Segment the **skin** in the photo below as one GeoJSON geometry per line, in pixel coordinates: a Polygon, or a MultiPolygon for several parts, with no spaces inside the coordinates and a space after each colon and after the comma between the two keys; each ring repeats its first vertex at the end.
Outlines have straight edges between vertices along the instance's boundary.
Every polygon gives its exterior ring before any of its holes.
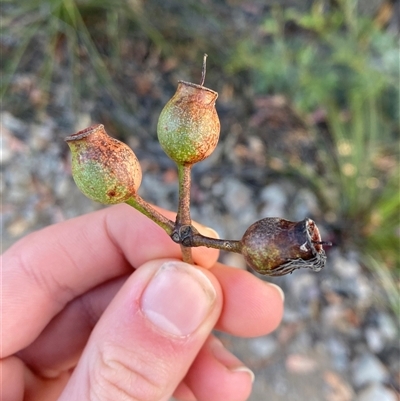
{"type": "MultiPolygon", "coordinates": [[[[214,328],[238,336],[248,337],[264,335],[275,329],[282,318],[283,301],[278,288],[259,280],[248,272],[228,267],[216,262],[218,255],[217,250],[202,248],[193,249],[194,269],[199,269],[207,276],[215,290],[216,298],[199,328],[185,337],[171,336],[154,328],[135,307],[134,298],[143,291],[143,286],[163,263],[180,259],[180,249],[157,225],[127,205],[117,205],[40,230],[20,240],[3,255],[2,292],[3,296],[1,366],[1,397],[2,401],[37,400],[45,401],[56,400],[168,400],[172,393],[180,400],[215,400],[238,401],[247,399],[251,391],[251,374],[211,333],[214,328]],[[97,369],[110,353],[116,364],[97,369]],[[118,399],[109,395],[119,393],[118,399]],[[118,381],[127,376],[129,380],[118,381]]],[[[174,219],[172,212],[160,211],[169,218],[174,219]]],[[[211,235],[209,230],[202,228],[203,235],[211,235]]]]}

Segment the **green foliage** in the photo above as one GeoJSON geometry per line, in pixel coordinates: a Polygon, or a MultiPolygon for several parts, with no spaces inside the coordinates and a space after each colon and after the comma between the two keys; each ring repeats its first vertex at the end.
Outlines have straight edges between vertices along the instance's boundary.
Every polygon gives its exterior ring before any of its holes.
{"type": "MultiPolygon", "coordinates": [[[[348,22],[342,8],[327,13],[315,4],[310,14],[301,14],[291,9],[282,10],[278,8],[274,9],[271,16],[259,27],[262,33],[260,40],[252,37],[240,42],[229,66],[231,72],[250,68],[254,76],[257,92],[286,93],[302,111],[310,111],[330,101],[343,106],[349,92],[358,91],[369,97],[376,97],[384,95],[390,85],[398,85],[398,54],[396,44],[396,38],[377,29],[371,20],[350,16],[348,22]],[[290,31],[294,24],[295,33],[290,31]]],[[[391,92],[392,99],[395,93],[391,92]]]]}
{"type": "MultiPolygon", "coordinates": [[[[57,74],[63,73],[68,75],[74,98],[69,100],[79,108],[80,100],[88,90],[93,93],[96,85],[106,89],[109,95],[121,103],[122,99],[118,92],[115,81],[116,72],[121,70],[124,57],[124,44],[129,33],[136,32],[156,44],[166,49],[168,48],[162,36],[152,25],[138,2],[102,0],[38,0],[15,2],[8,0],[2,4],[4,15],[2,30],[9,37],[10,51],[3,59],[3,77],[0,94],[2,98],[13,92],[13,85],[20,71],[31,73],[38,80],[44,96],[51,94],[51,85],[57,78],[57,74]]],[[[44,106],[48,105],[48,99],[44,99],[44,106]]]]}
{"type": "Polygon", "coordinates": [[[317,156],[321,167],[318,172],[306,165],[289,166],[290,173],[299,176],[313,188],[321,202],[327,220],[337,231],[341,246],[358,246],[362,255],[367,255],[366,262],[373,270],[378,266],[391,269],[400,267],[399,238],[400,223],[399,168],[398,164],[399,150],[399,67],[398,50],[395,37],[378,29],[372,20],[356,15],[357,1],[341,0],[335,9],[325,11],[320,2],[316,2],[309,13],[303,14],[291,9],[282,10],[277,7],[271,16],[260,27],[263,33],[262,40],[245,40],[240,42],[229,66],[230,72],[234,73],[249,68],[257,93],[283,93],[292,100],[296,109],[304,115],[319,111],[326,126],[324,131],[315,123],[317,156]]]}
{"type": "MultiPolygon", "coordinates": [[[[0,83],[0,96],[9,111],[23,119],[35,118],[42,110],[59,111],[58,107],[79,113],[91,107],[87,100],[99,99],[96,103],[103,112],[102,105],[107,104],[105,113],[126,132],[131,132],[133,126],[138,126],[138,110],[141,106],[141,96],[147,95],[146,90],[151,91],[150,100],[157,106],[157,98],[164,84],[167,88],[170,83],[163,81],[161,85],[156,85],[157,73],[168,73],[177,68],[177,60],[186,60],[179,65],[179,78],[193,76],[191,68],[198,72],[198,57],[206,51],[215,61],[226,41],[222,24],[216,15],[223,6],[215,4],[203,4],[193,0],[182,2],[178,0],[158,1],[126,0],[6,0],[1,4],[2,16],[2,58],[0,62],[0,70],[3,79],[0,83]],[[68,76],[68,87],[60,94],[60,86],[52,84],[65,81],[68,76]]],[[[177,77],[171,73],[171,80],[175,85],[177,77]]]]}

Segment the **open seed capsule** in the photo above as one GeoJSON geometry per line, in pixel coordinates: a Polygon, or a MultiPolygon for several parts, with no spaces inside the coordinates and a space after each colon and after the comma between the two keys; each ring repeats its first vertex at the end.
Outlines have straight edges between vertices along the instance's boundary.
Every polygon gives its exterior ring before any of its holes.
{"type": "Polygon", "coordinates": [[[293,222],[279,218],[265,218],[255,223],[249,227],[243,236],[242,241],[242,252],[248,265],[261,274],[276,276],[284,275],[302,267],[308,267],[315,271],[319,271],[325,266],[326,260],[325,252],[323,249],[319,231],[314,221],[308,218],[299,222],[293,222]]]}
{"type": "Polygon", "coordinates": [[[125,144],[109,136],[106,132],[103,125],[99,124],[87,128],[67,137],[65,140],[69,146],[72,154],[72,171],[73,177],[78,187],[85,195],[91,199],[104,204],[114,204],[123,202],[135,195],[141,183],[142,175],[140,164],[133,151],[125,144]]]}

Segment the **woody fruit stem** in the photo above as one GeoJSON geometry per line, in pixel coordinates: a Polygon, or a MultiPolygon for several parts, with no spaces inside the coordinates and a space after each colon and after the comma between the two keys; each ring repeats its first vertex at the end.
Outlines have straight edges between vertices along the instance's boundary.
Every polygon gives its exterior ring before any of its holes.
{"type": "Polygon", "coordinates": [[[140,212],[149,218],[158,225],[165,230],[168,235],[171,235],[174,229],[175,225],[173,222],[155,210],[150,204],[143,200],[140,196],[136,194],[136,195],[128,199],[125,203],[133,207],[140,212]]]}
{"type": "MultiPolygon", "coordinates": [[[[178,213],[176,219],[175,228],[179,230],[180,227],[184,226],[191,226],[190,207],[190,198],[191,176],[191,172],[192,164],[184,165],[178,164],[179,195],[178,213]]],[[[182,257],[184,262],[188,263],[193,264],[193,260],[191,248],[185,247],[181,244],[182,257]]]]}

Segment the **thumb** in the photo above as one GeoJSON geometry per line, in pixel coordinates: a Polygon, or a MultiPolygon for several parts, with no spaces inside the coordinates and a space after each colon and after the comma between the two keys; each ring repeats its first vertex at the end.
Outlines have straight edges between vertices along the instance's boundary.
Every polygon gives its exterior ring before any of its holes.
{"type": "Polygon", "coordinates": [[[59,400],[132,400],[167,400],[184,377],[194,359],[212,330],[221,312],[222,294],[217,280],[206,270],[178,261],[157,260],[146,263],[133,273],[110,304],[95,327],[79,362],[69,382],[59,400]]]}

